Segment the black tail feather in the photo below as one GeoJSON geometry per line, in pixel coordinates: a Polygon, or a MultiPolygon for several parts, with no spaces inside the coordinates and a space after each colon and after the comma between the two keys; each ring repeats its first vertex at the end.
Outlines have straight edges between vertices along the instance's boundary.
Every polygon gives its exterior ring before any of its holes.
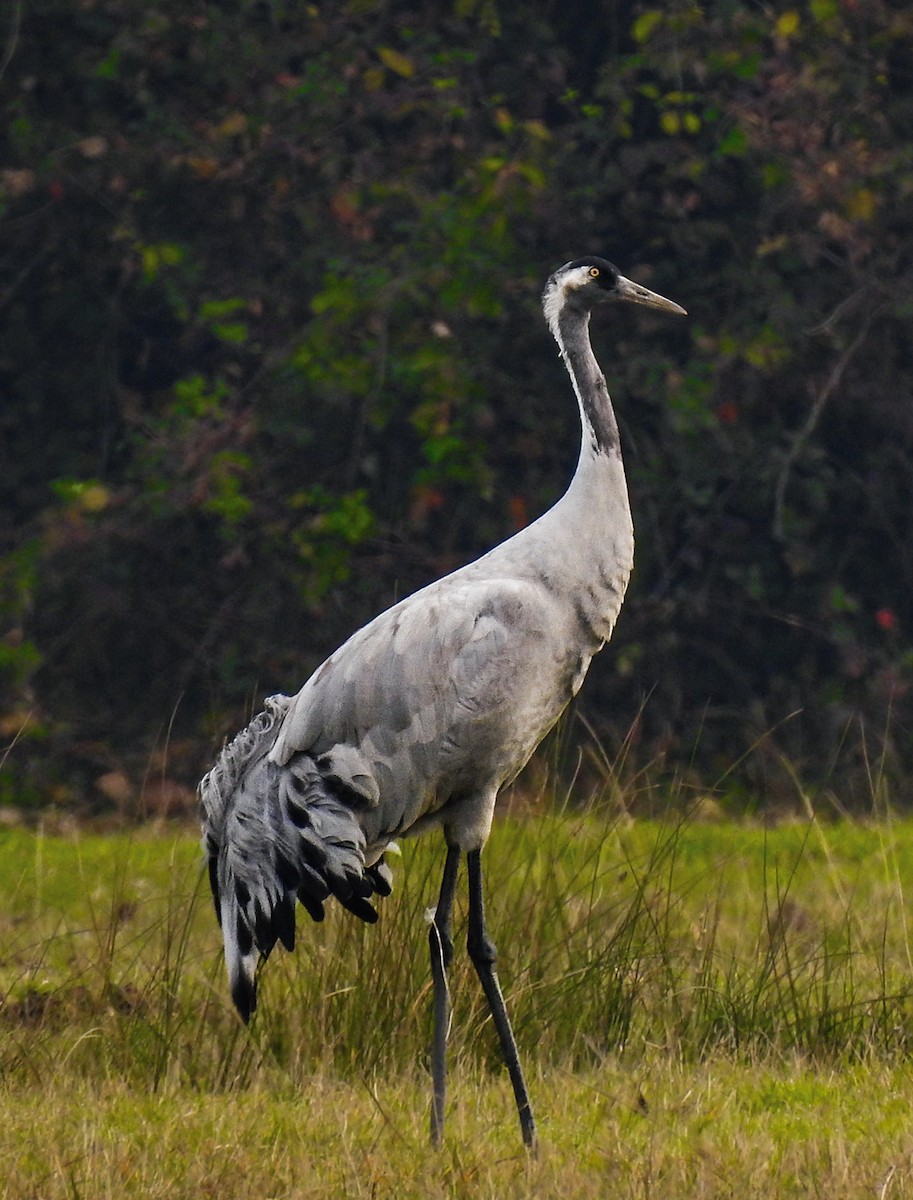
{"type": "Polygon", "coordinates": [[[200,786],[210,881],[218,919],[222,928],[232,997],[241,1017],[247,1022],[256,1007],[256,970],[258,961],[267,957],[278,939],[290,951],[295,944],[295,902],[297,898],[315,922],[324,919],[324,902],[332,895],[356,917],[373,924],[378,915],[369,898],[389,895],[393,878],[382,860],[365,867],[365,839],[350,797],[344,800],[335,794],[313,759],[301,753],[281,767],[267,758],[290,701],[285,697],[271,697],[264,712],[232,741],[200,786]]]}
{"type": "Polygon", "coordinates": [[[238,1012],[245,1024],[249,1023],[250,1019],[256,1008],[257,990],[256,975],[248,976],[243,972],[238,972],[230,981],[232,999],[238,1012]]]}

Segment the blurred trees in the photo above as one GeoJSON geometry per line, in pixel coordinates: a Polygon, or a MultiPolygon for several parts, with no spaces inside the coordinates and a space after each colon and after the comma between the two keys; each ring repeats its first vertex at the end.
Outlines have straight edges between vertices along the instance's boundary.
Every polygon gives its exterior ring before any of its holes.
{"type": "Polygon", "coordinates": [[[687,324],[615,311],[593,331],[622,425],[638,540],[637,570],[612,648],[595,664],[584,705],[609,754],[628,736],[628,759],[774,791],[785,771],[851,801],[871,794],[870,772],[906,780],[911,769],[913,433],[913,243],[913,14],[898,0],[645,5],[627,0],[506,5],[495,0],[353,0],[335,5],[239,0],[213,5],[127,0],[31,0],[8,19],[0,65],[0,490],[0,734],[15,745],[0,775],[2,795],[69,798],[114,768],[139,779],[146,764],[192,781],[218,744],[270,690],[294,690],[326,653],[379,608],[503,538],[558,497],[574,467],[576,430],[572,397],[537,306],[543,280],[561,261],[595,251],[690,310],[687,324]]]}

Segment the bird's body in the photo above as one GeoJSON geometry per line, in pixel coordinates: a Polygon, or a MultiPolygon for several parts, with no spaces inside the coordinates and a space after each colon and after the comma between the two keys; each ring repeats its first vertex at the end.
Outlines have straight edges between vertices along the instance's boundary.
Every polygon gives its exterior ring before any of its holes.
{"type": "Polygon", "coordinates": [[[363,919],[376,919],[368,898],[390,891],[382,856],[392,839],[441,827],[450,850],[432,940],[436,1025],[434,1135],[439,1138],[442,1123],[446,990],[442,977],[450,956],[450,912],[459,854],[470,856],[470,951],[486,989],[512,1075],[526,1142],[535,1138],[531,1111],[493,967],[494,952],[482,919],[479,855],[489,833],[498,790],[515,777],[578,690],[593,656],[612,634],[633,564],[633,529],[614,413],[586,331],[590,307],[600,299],[626,299],[679,312],[678,307],[621,278],[613,266],[597,258],[570,263],[551,278],[542,301],[578,398],[582,428],[579,464],[567,493],[539,519],[479,559],[407,597],[359,630],[319,667],[294,698],[273,697],[266,711],[236,738],[201,785],[207,850],[234,998],[245,1019],[255,1006],[255,964],[279,938],[292,947],[296,895],[318,920],[331,893],[363,919]]]}
{"type": "Polygon", "coordinates": [[[586,533],[602,524],[584,499],[568,494],[558,507],[478,560],[410,596],[359,630],[317,670],[294,699],[269,756],[280,765],[302,750],[316,757],[356,749],[353,771],[370,776],[372,793],[361,816],[369,862],[380,855],[391,838],[439,825],[451,829],[464,850],[481,847],[487,836],[495,792],[514,778],[580,686],[591,658],[608,637],[621,603],[633,559],[633,537],[625,491],[611,513],[618,536],[601,545],[586,533]],[[587,577],[568,593],[580,548],[587,552],[587,577]],[[580,530],[576,546],[568,539],[577,515],[580,530]],[[551,550],[544,562],[543,545],[551,550]]]}

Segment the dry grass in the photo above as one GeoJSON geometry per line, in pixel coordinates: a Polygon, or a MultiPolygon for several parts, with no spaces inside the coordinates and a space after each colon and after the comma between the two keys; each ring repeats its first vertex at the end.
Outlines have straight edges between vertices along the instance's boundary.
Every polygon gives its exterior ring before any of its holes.
{"type": "Polygon", "coordinates": [[[834,1200],[913,1195],[913,1136],[910,1129],[913,1083],[908,1070],[870,1064],[842,1070],[811,1068],[805,1063],[737,1063],[728,1059],[688,1065],[661,1056],[623,1065],[613,1061],[579,1074],[554,1069],[533,1075],[532,1085],[543,1110],[541,1151],[532,1159],[521,1149],[506,1085],[465,1066],[456,1076],[452,1124],[442,1153],[429,1150],[423,1080],[411,1074],[354,1083],[321,1073],[294,1090],[265,1086],[227,1094],[168,1089],[152,1096],[119,1080],[102,1084],[69,1081],[62,1093],[10,1087],[1,1090],[0,1197],[51,1200],[140,1196],[149,1198],[220,1197],[366,1198],[507,1197],[563,1198],[630,1197],[824,1197],[834,1200]]]}
{"type": "Polygon", "coordinates": [[[445,1151],[435,1155],[427,1146],[428,1081],[423,1068],[429,1021],[424,908],[435,899],[440,853],[434,843],[409,845],[378,926],[368,930],[340,912],[318,928],[302,922],[297,954],[273,958],[264,975],[261,1013],[249,1032],[236,1022],[225,993],[215,924],[204,889],[195,834],[179,830],[126,834],[53,836],[7,828],[0,838],[0,1197],[179,1197],[696,1196],[913,1196],[913,1081],[908,1065],[913,996],[904,889],[913,869],[913,822],[794,824],[768,830],[745,823],[608,823],[598,813],[501,819],[489,849],[490,922],[502,952],[502,973],[528,1072],[544,1144],[536,1159],[525,1155],[475,979],[459,953],[454,974],[453,1084],[445,1151]]]}

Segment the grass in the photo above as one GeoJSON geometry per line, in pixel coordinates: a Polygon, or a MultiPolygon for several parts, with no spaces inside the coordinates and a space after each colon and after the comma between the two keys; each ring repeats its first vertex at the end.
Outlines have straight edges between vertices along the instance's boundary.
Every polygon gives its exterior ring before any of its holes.
{"type": "Polygon", "coordinates": [[[913,875],[913,821],[757,824],[722,821],[607,821],[599,812],[502,816],[486,852],[490,926],[501,951],[500,969],[541,1127],[542,1151],[527,1158],[477,982],[459,947],[453,971],[452,1090],[444,1151],[427,1147],[429,996],[425,909],[436,895],[442,850],[435,840],[405,844],[394,890],[373,930],[336,911],[318,928],[302,917],[295,955],[276,954],[263,972],[259,1018],[245,1030],[231,1012],[195,831],[168,827],[128,833],[0,831],[0,1197],[391,1196],[884,1196],[913,1195],[913,1078],[908,1063],[913,1022],[913,975],[903,886],[913,875]]]}
{"type": "Polygon", "coordinates": [[[421,1080],[410,1076],[356,1083],[318,1076],[294,1095],[260,1087],[229,1095],[181,1091],[151,1096],[121,1083],[81,1084],[52,1104],[35,1091],[7,1096],[0,1194],[7,1196],[282,1197],[606,1197],[820,1196],[835,1200],[873,1196],[887,1183],[892,1197],[909,1194],[911,1081],[907,1072],[870,1065],[825,1073],[797,1063],[758,1068],[725,1060],[688,1066],[661,1057],[629,1067],[614,1063],[582,1074],[534,1073],[532,1083],[543,1101],[542,1150],[529,1160],[509,1119],[507,1094],[473,1069],[460,1071],[448,1144],[440,1155],[429,1150],[421,1080]]]}

